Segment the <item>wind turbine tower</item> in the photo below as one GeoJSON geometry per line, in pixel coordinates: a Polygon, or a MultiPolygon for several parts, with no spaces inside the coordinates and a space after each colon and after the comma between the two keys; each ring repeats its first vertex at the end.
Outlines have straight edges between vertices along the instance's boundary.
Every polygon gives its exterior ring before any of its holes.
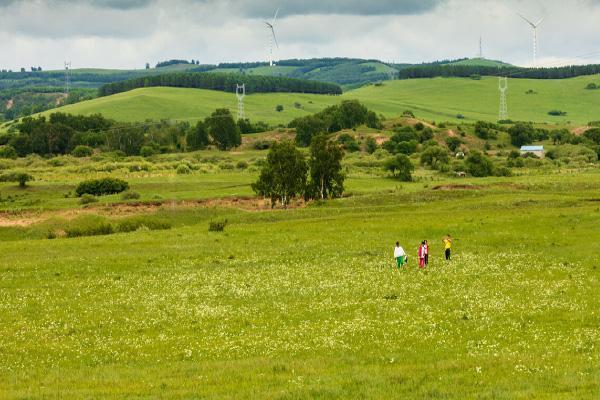
{"type": "Polygon", "coordinates": [[[238,120],[242,120],[245,119],[245,115],[244,100],[246,93],[245,84],[239,85],[238,83],[236,86],[236,94],[238,101],[238,107],[237,116],[238,120]]]}
{"type": "Polygon", "coordinates": [[[480,35],[479,42],[479,52],[478,57],[479,59],[483,59],[483,53],[482,42],[482,38],[480,35]]]}
{"type": "Polygon", "coordinates": [[[275,44],[277,48],[279,48],[275,32],[275,25],[277,18],[279,10],[279,8],[278,8],[275,13],[272,21],[271,22],[265,21],[264,22],[267,27],[269,31],[269,63],[270,67],[274,66],[273,57],[273,45],[275,44]]]}
{"type": "Polygon", "coordinates": [[[529,24],[533,30],[533,67],[537,67],[537,54],[539,45],[538,44],[538,35],[537,30],[539,26],[540,26],[544,19],[544,18],[540,19],[537,23],[534,23],[522,15],[518,14],[521,18],[529,24]]]}

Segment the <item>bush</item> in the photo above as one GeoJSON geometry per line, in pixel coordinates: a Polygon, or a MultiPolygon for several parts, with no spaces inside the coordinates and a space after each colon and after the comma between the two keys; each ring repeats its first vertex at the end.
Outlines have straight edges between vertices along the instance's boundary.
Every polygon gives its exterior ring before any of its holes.
{"type": "Polygon", "coordinates": [[[5,159],[15,159],[19,156],[18,155],[15,149],[10,145],[2,145],[4,146],[0,146],[0,158],[5,159]]]}
{"type": "Polygon", "coordinates": [[[600,88],[600,86],[595,83],[589,83],[586,87],[586,89],[590,90],[594,90],[600,88]]]}
{"type": "Polygon", "coordinates": [[[267,150],[271,147],[273,143],[272,141],[264,140],[257,140],[253,142],[252,147],[256,150],[267,150]]]}
{"type": "Polygon", "coordinates": [[[247,169],[249,165],[248,164],[247,162],[242,160],[243,161],[239,161],[236,165],[236,168],[239,169],[243,170],[247,169]]]}
{"type": "Polygon", "coordinates": [[[110,223],[102,222],[97,224],[86,226],[81,226],[73,227],[65,229],[66,236],[69,238],[81,237],[90,236],[96,236],[109,235],[114,233],[114,227],[110,223]]]}
{"type": "Polygon", "coordinates": [[[85,205],[94,203],[98,202],[98,200],[95,196],[88,194],[83,194],[80,199],[79,202],[80,204],[85,205]]]}
{"type": "Polygon", "coordinates": [[[378,148],[377,142],[376,141],[373,137],[369,137],[366,139],[365,148],[366,152],[369,154],[373,154],[378,148]]]}
{"type": "Polygon", "coordinates": [[[93,149],[89,146],[82,145],[78,145],[72,150],[71,155],[78,158],[89,157],[94,154],[93,153],[93,149]]]}
{"type": "Polygon", "coordinates": [[[346,151],[351,152],[355,152],[360,151],[360,146],[352,136],[346,133],[339,135],[338,141],[346,151]]]}
{"type": "Polygon", "coordinates": [[[123,180],[115,178],[103,178],[101,179],[88,180],[80,183],[75,190],[76,194],[80,197],[85,194],[90,194],[96,196],[100,196],[120,193],[129,189],[129,184],[123,180]]]}
{"type": "Polygon", "coordinates": [[[505,167],[500,167],[495,169],[494,174],[496,176],[504,177],[508,177],[512,176],[512,172],[509,168],[505,167]]]}
{"type": "Polygon", "coordinates": [[[154,147],[145,145],[147,146],[142,146],[140,150],[140,156],[145,157],[150,157],[154,155],[158,154],[158,150],[154,147]]]}
{"type": "Polygon", "coordinates": [[[282,112],[284,110],[284,106],[282,105],[277,105],[276,107],[276,111],[278,112],[282,112]]]}
{"type": "Polygon", "coordinates": [[[548,112],[548,115],[555,116],[566,116],[567,114],[567,112],[559,110],[552,110],[548,112]]]}
{"type": "Polygon", "coordinates": [[[121,195],[121,199],[124,200],[137,200],[141,198],[141,196],[139,193],[131,191],[126,191],[121,195]]]}
{"type": "Polygon", "coordinates": [[[409,157],[403,154],[400,154],[386,161],[384,165],[385,170],[390,171],[393,177],[405,182],[409,182],[412,181],[412,172],[414,171],[414,167],[409,158],[409,157]]]}
{"type": "Polygon", "coordinates": [[[477,151],[473,151],[467,158],[465,162],[468,171],[472,176],[477,177],[484,177],[492,175],[494,171],[493,164],[491,160],[487,157],[477,151]]]}
{"type": "Polygon", "coordinates": [[[171,223],[165,220],[143,216],[139,216],[126,219],[119,222],[117,226],[117,231],[123,233],[127,233],[136,231],[140,229],[146,228],[153,231],[158,230],[167,230],[172,228],[171,223]]]}
{"type": "Polygon", "coordinates": [[[227,226],[228,222],[227,220],[222,220],[224,221],[211,221],[209,224],[209,232],[220,232],[224,231],[226,226],[227,226]]]}
{"type": "Polygon", "coordinates": [[[187,175],[192,173],[191,168],[187,165],[188,164],[182,163],[178,165],[176,169],[176,173],[179,175],[187,175]]]}
{"type": "Polygon", "coordinates": [[[415,118],[415,117],[414,113],[410,110],[406,110],[402,113],[402,117],[415,118]]]}

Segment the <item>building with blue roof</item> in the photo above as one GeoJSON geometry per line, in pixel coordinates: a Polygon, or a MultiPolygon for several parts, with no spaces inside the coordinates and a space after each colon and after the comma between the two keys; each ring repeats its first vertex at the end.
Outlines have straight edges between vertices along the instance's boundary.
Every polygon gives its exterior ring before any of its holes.
{"type": "Polygon", "coordinates": [[[537,156],[539,158],[543,158],[545,157],[545,153],[544,146],[540,145],[538,146],[522,146],[520,150],[521,154],[522,155],[529,154],[533,154],[537,156]]]}

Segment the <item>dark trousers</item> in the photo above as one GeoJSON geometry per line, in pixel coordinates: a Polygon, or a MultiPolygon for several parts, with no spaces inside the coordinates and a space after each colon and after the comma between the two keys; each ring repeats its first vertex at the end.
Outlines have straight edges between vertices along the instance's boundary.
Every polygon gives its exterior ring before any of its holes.
{"type": "Polygon", "coordinates": [[[446,249],[445,252],[445,258],[446,260],[450,260],[451,258],[451,249],[446,249]]]}
{"type": "Polygon", "coordinates": [[[425,254],[424,257],[424,261],[425,265],[428,265],[428,254],[425,254]]]}

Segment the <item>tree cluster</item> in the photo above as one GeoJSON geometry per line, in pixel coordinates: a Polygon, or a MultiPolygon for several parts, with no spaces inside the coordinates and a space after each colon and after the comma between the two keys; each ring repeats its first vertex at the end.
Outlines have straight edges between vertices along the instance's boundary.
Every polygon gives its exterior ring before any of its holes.
{"type": "Polygon", "coordinates": [[[447,64],[440,64],[436,65],[431,65],[415,66],[402,69],[399,73],[399,79],[431,78],[436,77],[463,77],[468,78],[474,75],[487,76],[514,76],[519,78],[536,79],[563,79],[587,75],[592,75],[600,73],[600,64],[581,65],[547,68],[526,68],[507,66],[498,68],[494,66],[461,65],[447,64]]]}
{"type": "Polygon", "coordinates": [[[333,133],[338,132],[344,129],[352,129],[364,124],[370,128],[381,129],[381,122],[378,116],[374,112],[369,110],[357,100],[346,100],[339,105],[331,106],[316,114],[309,116],[298,118],[289,123],[289,128],[296,128],[296,143],[300,146],[306,147],[310,144],[314,136],[324,133],[333,133]]]}
{"type": "Polygon", "coordinates": [[[252,186],[253,190],[259,195],[270,199],[273,207],[279,202],[285,209],[294,198],[302,196],[306,199],[323,199],[340,197],[343,193],[345,176],[342,172],[343,149],[337,143],[331,140],[325,135],[316,135],[311,142],[308,162],[302,152],[297,149],[293,142],[289,141],[274,143],[270,150],[258,180],[252,186]]]}

